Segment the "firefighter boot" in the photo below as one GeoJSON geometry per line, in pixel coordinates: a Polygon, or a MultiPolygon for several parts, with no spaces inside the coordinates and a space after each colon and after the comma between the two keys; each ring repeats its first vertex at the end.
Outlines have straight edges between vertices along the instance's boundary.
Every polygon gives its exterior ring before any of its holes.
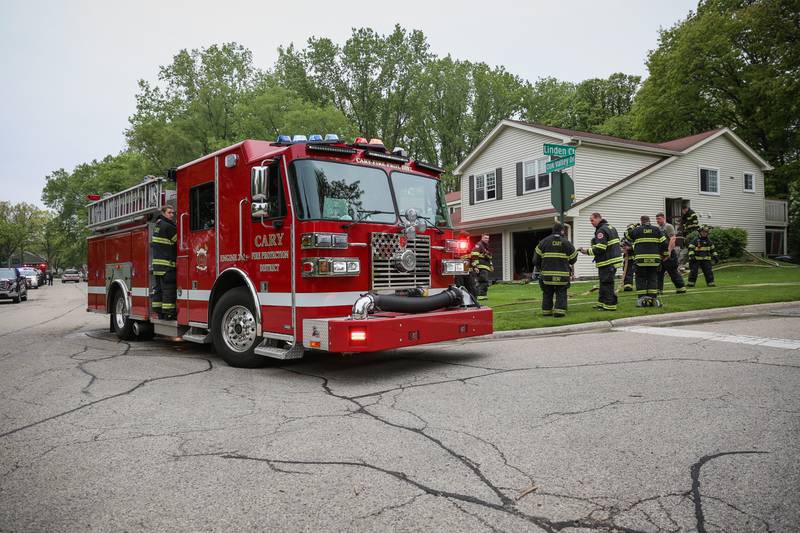
{"type": "Polygon", "coordinates": [[[687,292],[687,291],[686,287],[681,287],[676,289],[676,294],[683,294],[687,292]]]}

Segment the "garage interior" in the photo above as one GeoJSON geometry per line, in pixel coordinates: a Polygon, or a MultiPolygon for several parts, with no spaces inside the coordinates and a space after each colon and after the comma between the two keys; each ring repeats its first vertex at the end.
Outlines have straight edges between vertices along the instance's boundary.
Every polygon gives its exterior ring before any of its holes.
{"type": "Polygon", "coordinates": [[[551,233],[551,229],[539,229],[512,233],[513,265],[512,276],[514,280],[530,279],[533,268],[532,264],[534,251],[536,246],[541,239],[547,236],[551,233]]]}

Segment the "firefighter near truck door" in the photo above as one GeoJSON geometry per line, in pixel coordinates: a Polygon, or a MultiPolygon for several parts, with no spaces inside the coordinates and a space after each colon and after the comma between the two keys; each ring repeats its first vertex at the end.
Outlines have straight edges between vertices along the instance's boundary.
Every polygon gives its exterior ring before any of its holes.
{"type": "Polygon", "coordinates": [[[154,284],[151,293],[151,304],[153,312],[161,319],[174,320],[176,316],[176,251],[177,233],[174,221],[175,213],[173,207],[168,205],[161,208],[161,212],[154,226],[151,241],[151,262],[154,284]]]}

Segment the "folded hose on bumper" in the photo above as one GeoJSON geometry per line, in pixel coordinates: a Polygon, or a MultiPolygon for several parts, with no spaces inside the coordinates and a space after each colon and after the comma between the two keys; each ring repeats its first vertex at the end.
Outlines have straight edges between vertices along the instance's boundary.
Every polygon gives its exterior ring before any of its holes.
{"type": "Polygon", "coordinates": [[[408,314],[429,312],[439,309],[464,305],[468,306],[477,304],[465,290],[452,286],[438,295],[423,297],[414,297],[390,295],[379,295],[367,294],[358,299],[353,306],[351,318],[358,320],[365,320],[370,313],[376,310],[388,312],[410,313],[408,314]]]}

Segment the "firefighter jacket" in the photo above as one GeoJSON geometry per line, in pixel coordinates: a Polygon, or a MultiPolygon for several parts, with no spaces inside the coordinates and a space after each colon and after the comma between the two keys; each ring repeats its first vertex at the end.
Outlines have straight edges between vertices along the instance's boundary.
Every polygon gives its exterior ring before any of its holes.
{"type": "Polygon", "coordinates": [[[688,247],[688,256],[690,261],[715,260],[719,258],[714,245],[710,238],[701,236],[693,240],[688,247]]]}
{"type": "Polygon", "coordinates": [[[591,246],[588,250],[588,254],[594,257],[594,262],[598,268],[609,266],[618,266],[622,264],[623,260],[620,244],[620,239],[616,229],[612,226],[608,224],[606,220],[602,219],[600,223],[595,229],[595,234],[591,241],[591,246]]]}
{"type": "Polygon", "coordinates": [[[535,249],[533,260],[533,266],[538,268],[542,282],[547,285],[568,285],[571,274],[571,266],[576,262],[578,253],[570,241],[558,234],[553,234],[539,241],[535,249]]]}
{"type": "Polygon", "coordinates": [[[691,234],[691,233],[699,230],[699,221],[697,213],[692,210],[693,209],[688,209],[686,213],[681,215],[681,226],[682,232],[684,236],[691,234]]]}
{"type": "Polygon", "coordinates": [[[648,224],[643,224],[634,228],[626,233],[626,239],[630,241],[633,245],[633,252],[634,260],[637,266],[659,266],[663,258],[668,257],[668,240],[662,233],[658,227],[648,224]]]}
{"type": "Polygon", "coordinates": [[[150,245],[151,249],[152,264],[152,268],[154,275],[164,275],[168,270],[175,270],[177,233],[175,223],[160,215],[154,227],[150,245]]]}
{"type": "Polygon", "coordinates": [[[493,271],[492,256],[487,246],[482,241],[478,241],[475,245],[470,255],[470,265],[472,269],[479,269],[491,272],[493,271]]]}

